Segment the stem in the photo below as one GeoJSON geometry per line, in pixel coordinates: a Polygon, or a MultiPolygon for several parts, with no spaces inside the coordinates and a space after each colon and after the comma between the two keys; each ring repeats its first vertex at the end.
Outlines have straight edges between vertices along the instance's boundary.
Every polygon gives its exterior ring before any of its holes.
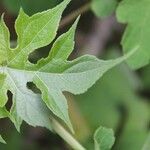
{"type": "Polygon", "coordinates": [[[61,29],[62,28],[68,24],[73,20],[79,16],[79,15],[84,13],[88,11],[90,9],[91,3],[90,2],[84,5],[78,9],[69,14],[68,16],[64,17],[65,18],[61,21],[59,29],[60,28],[61,29]]]}
{"type": "Polygon", "coordinates": [[[59,122],[54,119],[52,119],[52,125],[55,132],[63,139],[75,150],[87,150],[71,135],[66,129],[65,130],[63,126],[62,128],[62,126],[59,122]]]}

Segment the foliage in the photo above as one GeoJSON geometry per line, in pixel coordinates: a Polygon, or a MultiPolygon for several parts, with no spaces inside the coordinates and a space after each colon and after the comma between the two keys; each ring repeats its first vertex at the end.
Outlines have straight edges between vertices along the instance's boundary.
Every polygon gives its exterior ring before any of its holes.
{"type": "Polygon", "coordinates": [[[105,127],[100,127],[95,133],[94,137],[95,143],[95,150],[110,150],[112,146],[113,145],[115,140],[113,130],[111,129],[103,128],[105,127]]]}
{"type": "Polygon", "coordinates": [[[9,32],[2,18],[0,23],[1,27],[1,48],[0,55],[4,57],[0,61],[1,66],[0,69],[0,75],[2,90],[0,94],[1,99],[0,106],[4,109],[7,102],[7,91],[10,90],[13,95],[13,104],[11,108],[9,116],[12,121],[15,125],[18,131],[20,130],[20,125],[22,124],[22,120],[33,126],[41,126],[50,129],[52,128],[49,119],[50,113],[47,108],[48,107],[51,111],[54,114],[65,122],[72,131],[73,131],[71,123],[69,118],[67,102],[62,92],[66,91],[70,92],[74,94],[79,94],[84,92],[96,82],[106,71],[110,69],[124,60],[124,58],[106,61],[99,60],[93,56],[83,56],[72,61],[68,61],[66,60],[72,51],[74,46],[73,38],[78,19],[74,24],[69,31],[58,38],[53,45],[50,53],[48,57],[44,59],[39,60],[37,64],[33,64],[28,61],[28,57],[30,53],[39,48],[47,45],[52,42],[56,35],[56,33],[62,13],[64,9],[70,0],[66,0],[54,8],[34,15],[30,17],[24,13],[25,12],[21,9],[18,17],[15,24],[15,28],[18,36],[18,45],[15,49],[11,49],[9,43],[9,32]],[[46,105],[46,107],[40,99],[40,95],[34,93],[27,88],[27,83],[32,82],[41,90],[42,98],[46,105]]]}
{"type": "MultiPolygon", "coordinates": [[[[99,126],[99,124],[106,127],[111,128],[116,132],[118,132],[118,127],[123,119],[125,121],[122,127],[122,131],[117,142],[117,147],[114,149],[121,150],[134,150],[132,149],[140,150],[144,143],[148,134],[147,131],[149,120],[149,108],[147,103],[145,102],[146,100],[138,95],[137,92],[142,86],[141,82],[137,75],[130,70],[125,63],[121,65],[116,67],[111,70],[101,79],[87,92],[83,94],[76,97],[77,103],[80,107],[81,113],[85,118],[89,127],[89,130],[92,130],[99,126]],[[138,131],[139,136],[135,136],[138,131]],[[124,111],[120,111],[122,107],[124,111]],[[86,101],[86,106],[85,104],[86,101]]],[[[107,58],[117,57],[118,54],[112,50],[111,53],[107,54],[107,58]]],[[[89,142],[91,137],[87,137],[89,140],[86,144],[90,143],[89,142]]],[[[92,148],[92,143],[88,145],[92,148]]],[[[81,134],[83,134],[80,130],[81,134]]]]}
{"type": "Polygon", "coordinates": [[[148,64],[150,59],[149,46],[149,42],[150,34],[149,27],[150,21],[149,23],[150,14],[148,13],[150,9],[150,5],[149,0],[141,0],[143,1],[137,0],[131,0],[133,1],[127,0],[123,0],[119,5],[119,6],[117,9],[117,17],[120,22],[128,24],[124,35],[122,41],[123,48],[126,53],[136,45],[139,45],[139,49],[140,49],[136,55],[136,56],[130,58],[128,62],[132,68],[139,68],[143,66],[148,64]]]}
{"type": "Polygon", "coordinates": [[[5,143],[4,139],[0,136],[0,142],[5,144],[5,143]]]}
{"type": "Polygon", "coordinates": [[[51,8],[55,6],[63,0],[44,0],[44,2],[43,4],[43,0],[31,0],[33,1],[27,0],[2,0],[4,5],[9,9],[9,11],[15,14],[19,14],[18,13],[21,6],[25,11],[26,12],[28,13],[26,14],[33,14],[43,10],[51,8]]]}
{"type": "MultiPolygon", "coordinates": [[[[137,77],[126,69],[126,66],[123,65],[118,68],[111,71],[100,81],[98,81],[106,72],[122,62],[126,59],[131,68],[137,69],[149,64],[149,26],[149,16],[150,4],[148,0],[137,1],[123,0],[120,2],[116,0],[93,0],[91,7],[96,16],[102,18],[109,16],[116,10],[117,18],[119,22],[127,24],[122,40],[122,44],[125,56],[119,58],[107,60],[102,60],[90,55],[85,55],[70,61],[68,59],[74,48],[74,38],[77,25],[80,17],[79,16],[68,31],[57,38],[57,33],[62,14],[64,10],[71,0],[65,0],[52,9],[28,16],[21,7],[15,23],[15,29],[18,37],[16,48],[10,48],[10,33],[4,21],[4,15],[2,15],[0,23],[0,111],[0,118],[9,118],[14,124],[19,132],[23,121],[32,126],[37,126],[44,127],[59,134],[53,123],[55,119],[64,126],[67,126],[73,134],[74,130],[69,116],[67,100],[65,96],[64,92],[68,92],[78,96],[75,97],[80,100],[79,105],[83,114],[87,117],[88,122],[93,131],[99,124],[112,128],[117,132],[122,113],[117,110],[121,107],[128,112],[122,133],[117,144],[114,149],[128,150],[139,149],[143,146],[143,150],[147,149],[148,145],[149,139],[143,144],[148,135],[147,131],[147,127],[149,119],[149,109],[146,102],[136,93],[141,85],[137,77]],[[35,65],[29,61],[29,55],[36,50],[49,45],[52,44],[52,47],[47,57],[40,59],[35,65]],[[8,96],[8,91],[12,93],[12,105],[10,111],[7,110],[8,96]],[[39,92],[36,92],[28,86],[29,84],[34,85],[39,92]],[[135,136],[138,131],[139,137],[135,136]],[[109,87],[109,92],[105,93],[109,87]],[[86,99],[86,102],[81,100],[86,99]],[[138,144],[134,145],[135,141],[138,144]],[[92,88],[87,92],[90,87],[92,88]],[[131,145],[129,149],[128,145],[131,145]]],[[[114,132],[110,129],[103,127],[97,129],[94,135],[95,150],[107,150],[111,149],[115,141],[114,132]]],[[[43,5],[49,6],[50,1],[39,2],[32,11],[28,10],[26,6],[32,6],[33,1],[20,1],[28,14],[43,10],[43,5]],[[40,9],[36,6],[41,6],[40,9]]],[[[13,11],[17,12],[21,4],[7,0],[3,2],[13,11]],[[16,3],[19,5],[13,5],[16,3]]],[[[149,67],[144,73],[145,81],[149,81],[149,67]]],[[[52,7],[61,1],[53,1],[52,7]]],[[[5,143],[4,139],[0,135],[0,142],[5,143]]],[[[60,136],[67,141],[66,137],[60,136]]],[[[66,131],[61,127],[62,131],[66,131]]],[[[78,145],[83,150],[82,146],[78,145]]]]}
{"type": "Polygon", "coordinates": [[[93,11],[96,15],[97,16],[102,18],[106,17],[110,15],[114,12],[116,8],[118,3],[117,0],[93,0],[92,3],[92,9],[93,11]]]}

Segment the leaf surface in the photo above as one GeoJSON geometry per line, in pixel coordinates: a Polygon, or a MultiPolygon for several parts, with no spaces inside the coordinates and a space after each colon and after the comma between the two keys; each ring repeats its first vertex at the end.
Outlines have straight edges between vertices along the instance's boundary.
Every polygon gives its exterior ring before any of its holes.
{"type": "MultiPolygon", "coordinates": [[[[70,61],[67,60],[69,56],[73,50],[74,46],[74,39],[75,31],[79,18],[75,22],[68,32],[67,32],[62,35],[55,41],[47,58],[39,60],[36,65],[29,62],[28,58],[30,53],[39,48],[47,45],[51,43],[55,38],[61,16],[63,11],[67,5],[71,0],[66,0],[54,8],[34,15],[30,17],[21,10],[15,24],[15,28],[18,36],[18,46],[14,49],[9,48],[5,59],[3,60],[7,63],[0,65],[0,84],[2,91],[0,95],[3,98],[0,102],[0,106],[2,107],[6,104],[7,100],[7,90],[11,91],[13,95],[13,103],[10,112],[10,118],[15,125],[18,131],[19,131],[23,120],[29,124],[29,125],[47,127],[45,128],[51,129],[50,117],[52,113],[59,118],[65,122],[73,132],[72,125],[69,118],[67,101],[63,93],[67,91],[73,94],[80,94],[86,91],[107,71],[118,64],[119,64],[133,53],[136,49],[127,55],[123,57],[117,59],[105,61],[104,60],[100,60],[93,56],[88,55],[82,56],[74,60],[70,61]],[[33,92],[27,85],[29,83],[34,83],[41,92],[41,95],[33,92]]],[[[5,51],[4,47],[1,51],[5,51]]],[[[7,29],[6,26],[3,30],[7,29]]]]}
{"type": "Polygon", "coordinates": [[[123,23],[127,24],[127,27],[124,34],[122,41],[123,48],[125,53],[131,50],[135,45],[139,45],[139,50],[137,54],[131,57],[128,61],[129,65],[133,68],[136,69],[141,67],[149,63],[150,57],[150,48],[149,50],[150,44],[149,40],[150,38],[150,27],[149,29],[150,23],[150,4],[149,0],[123,0],[120,4],[117,10],[117,17],[120,22],[123,23]]]}
{"type": "Polygon", "coordinates": [[[59,24],[61,17],[63,11],[70,0],[65,0],[54,8],[43,12],[42,13],[38,13],[30,17],[24,13],[22,9],[21,8],[20,13],[16,21],[16,22],[15,26],[18,37],[18,45],[16,49],[12,52],[12,54],[9,59],[9,66],[14,66],[15,68],[17,63],[18,64],[17,67],[20,68],[24,67],[24,66],[28,59],[28,55],[35,50],[41,47],[43,47],[47,45],[53,41],[56,35],[59,24]]]}
{"type": "MultiPolygon", "coordinates": [[[[9,117],[9,112],[5,109],[7,108],[1,108],[0,106],[0,119],[4,118],[9,117]]],[[[1,135],[0,136],[0,143],[6,144],[5,140],[3,139],[1,135]]]]}
{"type": "Polygon", "coordinates": [[[112,129],[104,128],[105,127],[100,127],[95,133],[94,138],[95,146],[95,150],[110,150],[112,147],[115,141],[115,139],[114,134],[112,129]]]}
{"type": "Polygon", "coordinates": [[[10,35],[8,29],[5,24],[3,18],[3,14],[0,21],[0,64],[2,65],[6,63],[5,61],[7,60],[7,54],[9,51],[9,41],[10,35]]]}

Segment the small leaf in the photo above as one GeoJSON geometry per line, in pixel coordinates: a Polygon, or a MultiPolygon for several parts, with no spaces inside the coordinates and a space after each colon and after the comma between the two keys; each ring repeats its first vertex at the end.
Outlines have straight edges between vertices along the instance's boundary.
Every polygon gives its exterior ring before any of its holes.
{"type": "Polygon", "coordinates": [[[116,8],[118,3],[117,0],[92,0],[92,9],[93,11],[97,17],[102,17],[100,18],[106,17],[110,15],[114,12],[116,8]]]}
{"type": "MultiPolygon", "coordinates": [[[[62,13],[66,6],[71,0],[64,0],[61,4],[54,8],[34,15],[30,17],[24,13],[22,9],[21,9],[15,25],[16,30],[18,37],[18,46],[14,49],[9,49],[7,56],[6,62],[5,66],[0,64],[0,75],[2,94],[3,99],[0,103],[2,106],[7,103],[6,91],[11,91],[13,98],[12,97],[13,103],[10,112],[10,119],[15,125],[18,131],[20,131],[20,127],[23,121],[27,122],[29,125],[47,127],[45,128],[51,129],[51,123],[49,117],[52,113],[60,119],[65,122],[68,127],[73,131],[71,122],[69,117],[67,101],[63,93],[65,91],[69,92],[73,94],[79,94],[83,93],[89,89],[103,74],[113,67],[119,64],[126,59],[135,52],[135,49],[125,56],[117,59],[105,61],[97,59],[96,57],[88,55],[83,56],[71,61],[67,60],[69,56],[73,50],[74,46],[74,38],[75,30],[78,22],[78,18],[68,32],[59,37],[54,43],[50,52],[47,58],[39,60],[37,64],[33,64],[28,61],[29,54],[36,49],[50,44],[55,37],[56,33],[62,13]],[[41,95],[36,94],[31,90],[27,86],[28,82],[34,83],[41,92],[41,95]]],[[[4,48],[1,50],[5,50],[5,46],[4,48]]]]}
{"type": "Polygon", "coordinates": [[[68,32],[59,37],[55,42],[56,43],[54,43],[49,56],[48,59],[57,59],[66,60],[72,52],[74,48],[74,37],[78,21],[79,21],[79,18],[78,18],[68,32]]]}
{"type": "Polygon", "coordinates": [[[94,138],[95,146],[95,150],[110,150],[112,147],[115,141],[114,133],[112,129],[108,129],[104,127],[100,127],[95,133],[94,138]]]}
{"type": "Polygon", "coordinates": [[[16,104],[16,100],[15,102],[14,100],[10,111],[10,118],[11,120],[14,124],[18,132],[20,132],[20,128],[22,123],[22,119],[17,112],[16,104]]]}

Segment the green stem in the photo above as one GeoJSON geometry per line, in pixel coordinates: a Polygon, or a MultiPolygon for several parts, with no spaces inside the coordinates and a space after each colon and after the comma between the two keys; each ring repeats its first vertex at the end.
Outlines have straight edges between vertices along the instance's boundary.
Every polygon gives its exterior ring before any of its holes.
{"type": "Polygon", "coordinates": [[[81,14],[85,13],[86,12],[90,9],[91,3],[90,2],[84,5],[78,9],[69,14],[68,16],[64,17],[65,18],[61,20],[63,21],[61,21],[59,29],[63,28],[65,26],[70,23],[70,22],[76,18],[81,14]]]}
{"type": "Polygon", "coordinates": [[[63,127],[62,126],[59,122],[54,119],[52,121],[53,130],[63,139],[75,150],[86,150],[72,135],[63,127]]]}

